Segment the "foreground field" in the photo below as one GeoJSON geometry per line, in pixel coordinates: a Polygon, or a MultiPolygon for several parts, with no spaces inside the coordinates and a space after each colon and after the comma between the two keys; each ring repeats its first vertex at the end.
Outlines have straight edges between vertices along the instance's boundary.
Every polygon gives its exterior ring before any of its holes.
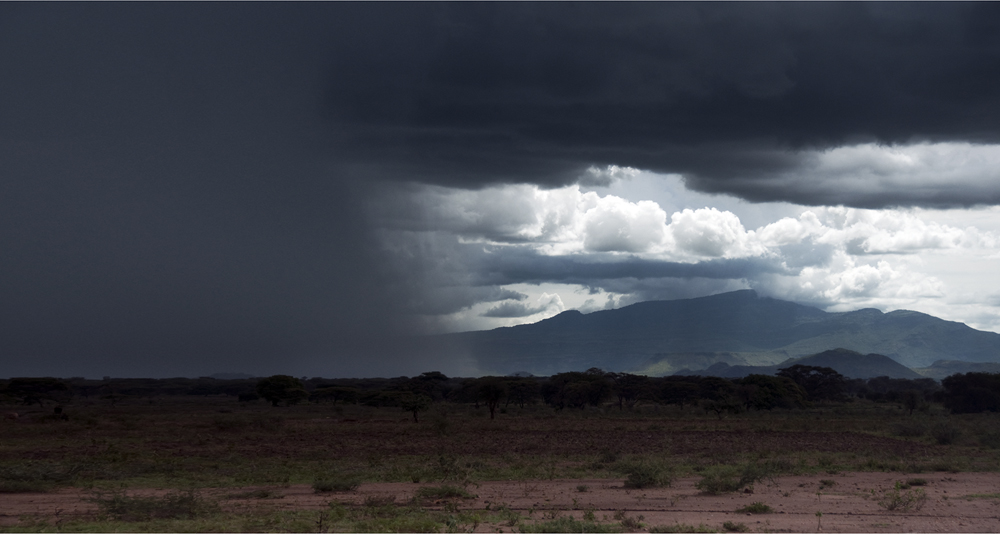
{"type": "Polygon", "coordinates": [[[862,402],[803,410],[746,413],[722,418],[693,408],[644,406],[630,412],[610,408],[556,411],[543,405],[507,410],[491,422],[485,410],[469,406],[436,407],[415,424],[409,414],[394,409],[356,406],[306,405],[278,408],[221,397],[154,398],[111,404],[78,400],[59,415],[38,409],[0,427],[0,529],[8,531],[729,531],[995,531],[1000,525],[1000,454],[994,441],[1000,422],[995,414],[953,416],[934,410],[909,416],[896,405],[862,402]]]}
{"type": "MultiPolygon", "coordinates": [[[[621,479],[599,479],[532,481],[485,481],[468,488],[470,497],[420,498],[421,494],[443,486],[411,483],[368,483],[347,494],[319,495],[308,485],[205,490],[200,498],[223,503],[213,519],[196,521],[157,521],[141,524],[100,522],[101,510],[91,492],[70,488],[47,494],[22,494],[6,497],[0,525],[27,530],[60,530],[89,525],[104,530],[130,530],[142,525],[157,530],[217,529],[243,531],[292,529],[297,530],[398,530],[407,531],[446,530],[468,532],[509,532],[567,530],[617,531],[888,532],[992,532],[1000,525],[1000,477],[993,473],[968,473],[908,478],[921,483],[920,493],[895,488],[908,477],[881,473],[844,473],[834,476],[785,476],[754,487],[753,491],[711,496],[696,488],[697,477],[678,478],[669,488],[628,489],[621,479]],[[902,502],[907,495],[922,495],[924,500],[908,509],[887,510],[895,495],[902,502]]],[[[137,498],[164,498],[164,490],[135,490],[129,496],[137,498]]]]}

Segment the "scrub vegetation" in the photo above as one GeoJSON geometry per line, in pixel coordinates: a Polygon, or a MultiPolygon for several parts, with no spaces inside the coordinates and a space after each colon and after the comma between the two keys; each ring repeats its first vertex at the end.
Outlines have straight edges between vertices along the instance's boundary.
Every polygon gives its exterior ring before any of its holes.
{"type": "MultiPolygon", "coordinates": [[[[367,380],[280,379],[258,388],[259,380],[79,380],[22,382],[4,397],[5,410],[19,415],[0,422],[0,492],[44,492],[72,486],[90,491],[101,513],[87,520],[18,524],[17,530],[180,531],[465,531],[485,522],[523,531],[629,531],[643,523],[639,516],[546,517],[516,513],[498,506],[474,512],[457,506],[476,495],[476,483],[493,480],[618,479],[624,490],[669,486],[677,477],[699,477],[698,489],[711,494],[744,491],[780,475],[802,474],[826,476],[848,471],[900,472],[900,485],[870,497],[886,510],[916,510],[923,504],[922,473],[996,470],[1000,462],[995,436],[1000,414],[987,410],[970,413],[969,405],[990,406],[990,397],[981,391],[949,401],[948,389],[930,388],[922,381],[865,380],[864,390],[846,379],[816,395],[789,377],[758,377],[748,381],[701,378],[658,379],[589,372],[546,378],[453,379],[434,372],[411,378],[367,380]],[[290,484],[305,484],[331,503],[323,512],[282,510],[234,512],[227,504],[238,498],[264,502],[290,484]],[[411,502],[338,502],[369,482],[425,483],[411,502]],[[419,419],[399,399],[408,395],[428,399],[419,419]],[[476,389],[481,382],[490,385],[484,394],[476,389]]],[[[649,531],[699,531],[702,525],[644,525],[649,531]]],[[[574,484],[577,494],[587,494],[587,484],[574,484]]],[[[767,513],[766,504],[745,513],[767,513]]]]}

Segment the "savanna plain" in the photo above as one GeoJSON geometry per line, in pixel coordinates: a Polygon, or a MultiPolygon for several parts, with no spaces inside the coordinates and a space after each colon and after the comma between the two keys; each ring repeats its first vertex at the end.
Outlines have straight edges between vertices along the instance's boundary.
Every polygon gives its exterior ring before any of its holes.
{"type": "Polygon", "coordinates": [[[308,403],[276,407],[262,400],[242,402],[228,395],[175,395],[125,399],[77,398],[59,407],[35,406],[0,424],[0,532],[248,532],[801,532],[999,531],[1000,523],[1000,413],[952,414],[936,403],[915,412],[897,403],[864,400],[813,405],[806,408],[717,413],[699,407],[638,403],[625,410],[614,404],[560,410],[541,403],[500,407],[492,420],[485,404],[434,403],[416,417],[398,407],[376,407],[353,403],[308,403]]]}

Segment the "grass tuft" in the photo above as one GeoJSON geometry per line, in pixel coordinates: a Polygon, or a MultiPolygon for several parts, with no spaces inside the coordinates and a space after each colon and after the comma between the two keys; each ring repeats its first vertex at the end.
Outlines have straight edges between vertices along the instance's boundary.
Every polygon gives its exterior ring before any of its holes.
{"type": "Polygon", "coordinates": [[[772,513],[774,510],[769,506],[764,503],[760,502],[755,502],[751,504],[735,510],[739,513],[761,514],[765,514],[772,513]]]}
{"type": "Polygon", "coordinates": [[[602,523],[578,520],[568,516],[563,516],[551,520],[538,522],[531,524],[520,524],[520,532],[529,533],[600,533],[621,532],[622,528],[619,524],[609,523],[602,523]]]}
{"type": "Polygon", "coordinates": [[[314,480],[312,487],[316,493],[341,492],[346,492],[355,490],[361,483],[360,479],[354,476],[335,474],[327,474],[329,475],[319,477],[314,480]]]}
{"type": "Polygon", "coordinates": [[[678,523],[673,525],[659,525],[648,528],[650,533],[714,533],[719,530],[703,524],[696,526],[686,524],[678,523]]]}
{"type": "Polygon", "coordinates": [[[731,521],[727,521],[722,524],[722,529],[727,532],[746,532],[750,529],[743,523],[736,523],[731,521]]]}
{"type": "Polygon", "coordinates": [[[217,503],[203,498],[194,490],[172,493],[159,497],[150,497],[130,496],[122,492],[116,492],[107,497],[100,495],[91,500],[99,506],[101,512],[116,520],[133,522],[157,519],[194,519],[220,513],[220,509],[217,503]]]}
{"type": "Polygon", "coordinates": [[[471,499],[476,497],[460,487],[447,485],[433,487],[422,487],[417,490],[415,496],[416,498],[426,500],[435,500],[459,498],[464,499],[471,499]]]}
{"type": "Polygon", "coordinates": [[[876,501],[879,506],[889,511],[903,511],[907,512],[920,510],[927,500],[927,496],[923,489],[910,489],[901,482],[897,481],[893,489],[883,491],[881,496],[876,501]]]}

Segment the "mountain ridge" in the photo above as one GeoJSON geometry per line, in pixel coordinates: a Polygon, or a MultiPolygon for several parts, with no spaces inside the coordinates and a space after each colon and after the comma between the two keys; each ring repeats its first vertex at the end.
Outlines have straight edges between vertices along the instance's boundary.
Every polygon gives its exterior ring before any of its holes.
{"type": "Polygon", "coordinates": [[[539,375],[598,367],[606,370],[668,374],[681,369],[670,361],[699,355],[706,367],[724,360],[730,365],[775,365],[792,358],[812,356],[837,347],[863,354],[882,354],[906,367],[928,367],[938,360],[974,362],[1000,362],[1000,334],[975,330],[962,323],[947,321],[920,312],[901,310],[885,313],[872,307],[846,312],[826,312],[809,306],[758,295],[751,289],[689,299],[641,302],[613,310],[603,310],[585,314],[572,309],[536,323],[487,330],[443,335],[449,342],[459,344],[484,372],[500,374],[524,370],[539,375]]]}

